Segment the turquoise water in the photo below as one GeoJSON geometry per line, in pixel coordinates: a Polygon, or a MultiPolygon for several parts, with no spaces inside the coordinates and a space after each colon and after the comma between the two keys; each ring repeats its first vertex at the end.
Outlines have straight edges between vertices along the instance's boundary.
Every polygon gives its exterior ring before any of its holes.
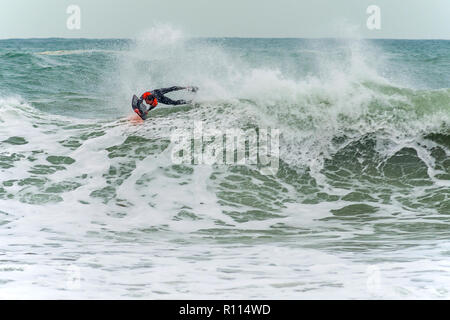
{"type": "Polygon", "coordinates": [[[134,40],[38,39],[0,40],[0,297],[95,298],[450,298],[450,261],[450,41],[257,39],[189,39],[172,30],[156,30],[134,40]],[[254,165],[223,165],[179,164],[173,163],[171,134],[177,129],[189,130],[200,121],[204,127],[219,129],[275,128],[279,130],[279,167],[274,175],[265,175],[254,165]],[[194,98],[193,104],[179,107],[159,106],[144,124],[131,121],[130,96],[153,88],[192,84],[201,87],[197,95],[178,91],[171,97],[194,98]]]}

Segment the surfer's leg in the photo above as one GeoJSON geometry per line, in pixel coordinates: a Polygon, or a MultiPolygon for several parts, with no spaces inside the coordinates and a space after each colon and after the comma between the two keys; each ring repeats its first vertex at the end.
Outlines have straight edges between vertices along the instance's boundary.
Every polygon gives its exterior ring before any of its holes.
{"type": "Polygon", "coordinates": [[[182,100],[173,100],[165,96],[161,96],[158,101],[164,104],[171,105],[180,105],[190,103],[190,101],[182,100]]]}
{"type": "Polygon", "coordinates": [[[160,94],[165,94],[169,92],[182,90],[187,88],[188,87],[172,86],[173,87],[166,88],[156,89],[162,93],[160,94]]]}

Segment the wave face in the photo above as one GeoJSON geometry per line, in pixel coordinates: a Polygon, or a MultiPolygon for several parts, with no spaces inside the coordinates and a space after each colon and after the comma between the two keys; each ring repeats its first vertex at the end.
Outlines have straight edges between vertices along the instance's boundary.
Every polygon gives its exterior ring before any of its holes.
{"type": "MultiPolygon", "coordinates": [[[[133,40],[74,40],[56,39],[0,41],[0,246],[4,254],[0,268],[0,297],[37,297],[98,298],[102,288],[108,287],[108,298],[208,298],[212,294],[220,298],[345,298],[449,298],[450,147],[450,41],[255,39],[191,39],[171,28],[156,28],[133,40]],[[180,129],[187,132],[200,123],[205,129],[279,129],[279,161],[275,174],[262,174],[258,166],[174,163],[172,133],[180,129]],[[151,89],[176,85],[195,85],[201,87],[192,105],[156,108],[144,124],[129,121],[131,96],[151,89]]],[[[176,92],[171,97],[192,97],[190,93],[176,92]]]]}

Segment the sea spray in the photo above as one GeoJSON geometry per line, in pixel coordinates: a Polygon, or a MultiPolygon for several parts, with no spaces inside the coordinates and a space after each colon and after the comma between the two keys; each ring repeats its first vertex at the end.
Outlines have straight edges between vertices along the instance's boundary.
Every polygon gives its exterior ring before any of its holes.
{"type": "Polygon", "coordinates": [[[449,41],[356,41],[325,39],[193,39],[165,26],[131,40],[42,39],[0,41],[0,201],[0,246],[4,263],[0,267],[0,297],[97,298],[108,287],[106,298],[247,298],[412,298],[449,298],[448,228],[450,167],[449,160],[450,79],[446,69],[450,47],[449,41]],[[251,132],[266,128],[279,130],[279,164],[275,175],[265,175],[253,164],[214,165],[172,162],[171,134],[190,127],[196,121],[223,132],[234,129],[251,132]],[[199,85],[199,94],[177,93],[172,96],[194,98],[194,104],[176,107],[161,105],[152,111],[148,120],[140,124],[129,122],[131,95],[170,85],[199,85]]]}

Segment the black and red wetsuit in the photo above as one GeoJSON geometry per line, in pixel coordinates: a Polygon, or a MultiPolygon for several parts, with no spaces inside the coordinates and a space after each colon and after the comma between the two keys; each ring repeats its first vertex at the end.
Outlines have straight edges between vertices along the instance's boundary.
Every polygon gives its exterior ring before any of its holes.
{"type": "Polygon", "coordinates": [[[145,120],[149,111],[153,109],[157,106],[159,102],[170,105],[179,105],[191,103],[191,101],[181,100],[173,100],[165,96],[164,94],[174,91],[176,91],[185,89],[195,93],[199,89],[196,87],[186,87],[172,86],[174,87],[157,89],[143,93],[139,99],[135,96],[132,98],[135,99],[132,103],[133,110],[144,120],[145,120]],[[142,104],[144,100],[148,105],[142,104]]]}
{"type": "Polygon", "coordinates": [[[169,105],[177,105],[186,104],[190,102],[182,99],[180,100],[173,100],[165,96],[164,94],[175,91],[186,89],[191,89],[191,87],[185,87],[173,86],[173,87],[157,89],[150,91],[144,93],[141,97],[141,99],[146,101],[146,103],[151,107],[147,110],[149,111],[156,107],[158,103],[161,103],[169,105]]]}

